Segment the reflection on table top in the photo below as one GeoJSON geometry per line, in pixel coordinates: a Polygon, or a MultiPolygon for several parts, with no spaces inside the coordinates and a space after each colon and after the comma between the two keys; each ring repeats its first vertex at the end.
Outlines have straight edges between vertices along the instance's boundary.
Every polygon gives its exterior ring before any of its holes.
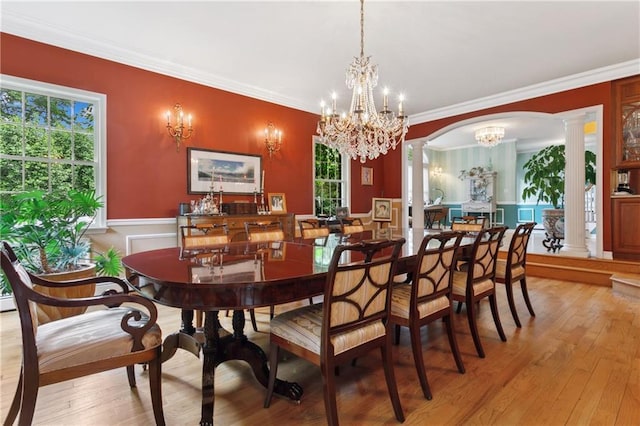
{"type": "MultiPolygon", "coordinates": [[[[336,245],[367,239],[387,238],[406,238],[397,272],[407,272],[425,235],[440,232],[436,230],[417,230],[409,229],[397,230],[386,228],[362,233],[345,239],[338,235],[330,235],[325,244],[316,244],[297,242],[269,242],[265,243],[235,242],[220,246],[209,247],[183,253],[181,258],[179,248],[160,249],[137,253],[123,258],[123,263],[127,269],[129,278],[138,278],[138,287],[149,297],[161,303],[177,307],[199,309],[203,308],[230,309],[244,307],[255,307],[288,302],[322,294],[326,273],[336,245]]],[[[470,244],[474,238],[466,238],[465,244],[470,244]]],[[[345,257],[344,262],[353,261],[345,257]]]]}

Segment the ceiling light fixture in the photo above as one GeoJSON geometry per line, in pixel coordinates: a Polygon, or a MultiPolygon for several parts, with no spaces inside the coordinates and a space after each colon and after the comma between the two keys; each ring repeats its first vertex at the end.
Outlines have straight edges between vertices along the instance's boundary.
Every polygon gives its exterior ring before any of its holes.
{"type": "Polygon", "coordinates": [[[483,128],[476,130],[475,134],[475,138],[478,143],[483,146],[488,147],[493,147],[500,143],[503,138],[505,134],[505,129],[502,127],[497,127],[489,127],[483,128]]]}
{"type": "Polygon", "coordinates": [[[317,132],[325,144],[343,154],[349,155],[354,160],[359,157],[362,163],[376,158],[381,154],[385,154],[403,142],[408,129],[408,121],[403,109],[403,95],[399,96],[399,109],[396,117],[388,107],[388,92],[385,87],[383,98],[383,110],[377,113],[373,98],[373,89],[378,83],[378,73],[377,66],[370,63],[371,56],[364,57],[364,0],[360,0],[360,56],[354,58],[346,73],[346,84],[348,88],[353,90],[349,113],[338,114],[336,108],[336,94],[332,93],[332,104],[330,109],[326,109],[324,100],[321,104],[321,118],[318,123],[317,132]]]}

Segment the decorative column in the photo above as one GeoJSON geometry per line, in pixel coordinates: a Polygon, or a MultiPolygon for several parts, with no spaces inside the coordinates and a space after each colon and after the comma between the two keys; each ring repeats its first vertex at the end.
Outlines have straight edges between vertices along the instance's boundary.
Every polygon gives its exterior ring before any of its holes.
{"type": "Polygon", "coordinates": [[[566,160],[565,171],[565,201],[564,224],[564,241],[560,253],[570,256],[586,258],[590,256],[586,245],[585,222],[585,168],[584,114],[564,119],[565,129],[565,156],[566,160]]]}
{"type": "Polygon", "coordinates": [[[424,198],[423,175],[423,159],[422,150],[425,143],[421,140],[415,140],[410,142],[413,149],[412,162],[412,227],[415,229],[424,229],[424,198]]]}

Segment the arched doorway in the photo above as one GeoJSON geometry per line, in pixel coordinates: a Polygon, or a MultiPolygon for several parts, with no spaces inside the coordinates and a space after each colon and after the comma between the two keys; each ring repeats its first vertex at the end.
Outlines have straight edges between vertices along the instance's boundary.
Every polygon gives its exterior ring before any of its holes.
{"type": "MultiPolygon", "coordinates": [[[[433,186],[434,171],[440,170],[440,179],[453,185],[460,169],[455,167],[465,155],[461,150],[472,147],[475,152],[465,154],[472,156],[472,161],[487,161],[495,167],[513,166],[510,170],[504,169],[500,181],[503,187],[498,190],[498,202],[508,209],[517,204],[522,203],[516,167],[522,167],[518,160],[518,152],[535,152],[546,144],[563,143],[568,140],[567,149],[575,144],[585,146],[596,154],[598,170],[596,188],[602,189],[603,178],[602,159],[602,138],[603,106],[599,105],[582,109],[553,114],[534,112],[512,112],[476,117],[452,124],[424,137],[408,141],[403,147],[403,201],[406,206],[410,200],[416,205],[415,194],[410,194],[411,183],[414,177],[409,174],[408,146],[421,147],[424,160],[423,175],[425,196],[421,201],[429,199],[433,194],[433,186]],[[501,153],[494,148],[483,148],[484,152],[479,150],[473,138],[473,130],[491,124],[500,124],[506,128],[504,144],[511,144],[509,154],[501,153]],[[569,122],[575,130],[576,121],[593,128],[594,132],[584,132],[576,142],[575,136],[567,137],[569,122]],[[459,159],[455,161],[442,160],[448,156],[459,159]]],[[[602,238],[602,194],[594,198],[593,212],[589,213],[591,218],[595,216],[595,222],[589,229],[593,240],[588,249],[587,256],[602,258],[611,258],[611,252],[604,253],[602,238]]],[[[446,195],[446,203],[454,204],[461,201],[462,194],[454,192],[446,195]]],[[[580,221],[583,228],[587,217],[586,211],[584,217],[575,217],[570,220],[580,221]]],[[[571,196],[569,191],[576,192],[576,184],[567,186],[567,197],[571,196]]],[[[518,217],[518,221],[529,221],[526,217],[518,217]]],[[[499,224],[501,215],[497,215],[499,224]]],[[[450,214],[455,215],[455,209],[450,214]]],[[[505,215],[503,210],[502,220],[505,215]]],[[[571,253],[565,255],[577,255],[571,253]]]]}

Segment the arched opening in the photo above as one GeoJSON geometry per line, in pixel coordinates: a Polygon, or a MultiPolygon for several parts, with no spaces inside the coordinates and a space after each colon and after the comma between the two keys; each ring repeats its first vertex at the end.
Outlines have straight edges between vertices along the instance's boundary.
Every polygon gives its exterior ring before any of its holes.
{"type": "MultiPolygon", "coordinates": [[[[575,144],[580,145],[596,154],[597,181],[595,187],[597,191],[602,191],[603,174],[602,163],[602,105],[554,114],[517,111],[476,117],[451,124],[427,136],[412,140],[403,146],[403,200],[405,205],[420,203],[444,194],[444,204],[450,207],[450,217],[458,214],[464,196],[462,186],[458,176],[461,170],[475,166],[486,166],[498,172],[496,197],[498,205],[494,223],[507,225],[513,229],[517,223],[534,220],[541,223],[535,201],[521,200],[523,175],[522,166],[526,158],[547,145],[567,143],[567,149],[575,144]],[[415,200],[416,194],[409,193],[414,176],[409,174],[409,151],[417,148],[422,150],[423,170],[424,196],[422,200],[415,200]],[[479,147],[473,137],[474,130],[491,125],[499,125],[507,130],[501,144],[493,148],[479,147]],[[581,121],[584,130],[578,141],[575,136],[567,137],[569,122],[581,121]],[[436,188],[445,192],[440,194],[436,188]]],[[[584,226],[588,257],[611,258],[611,253],[604,253],[602,240],[602,196],[593,194],[593,190],[585,196],[585,213],[580,217],[571,217],[570,221],[578,221],[584,226]]],[[[569,191],[576,191],[576,185],[568,185],[566,195],[571,198],[569,191]]]]}

